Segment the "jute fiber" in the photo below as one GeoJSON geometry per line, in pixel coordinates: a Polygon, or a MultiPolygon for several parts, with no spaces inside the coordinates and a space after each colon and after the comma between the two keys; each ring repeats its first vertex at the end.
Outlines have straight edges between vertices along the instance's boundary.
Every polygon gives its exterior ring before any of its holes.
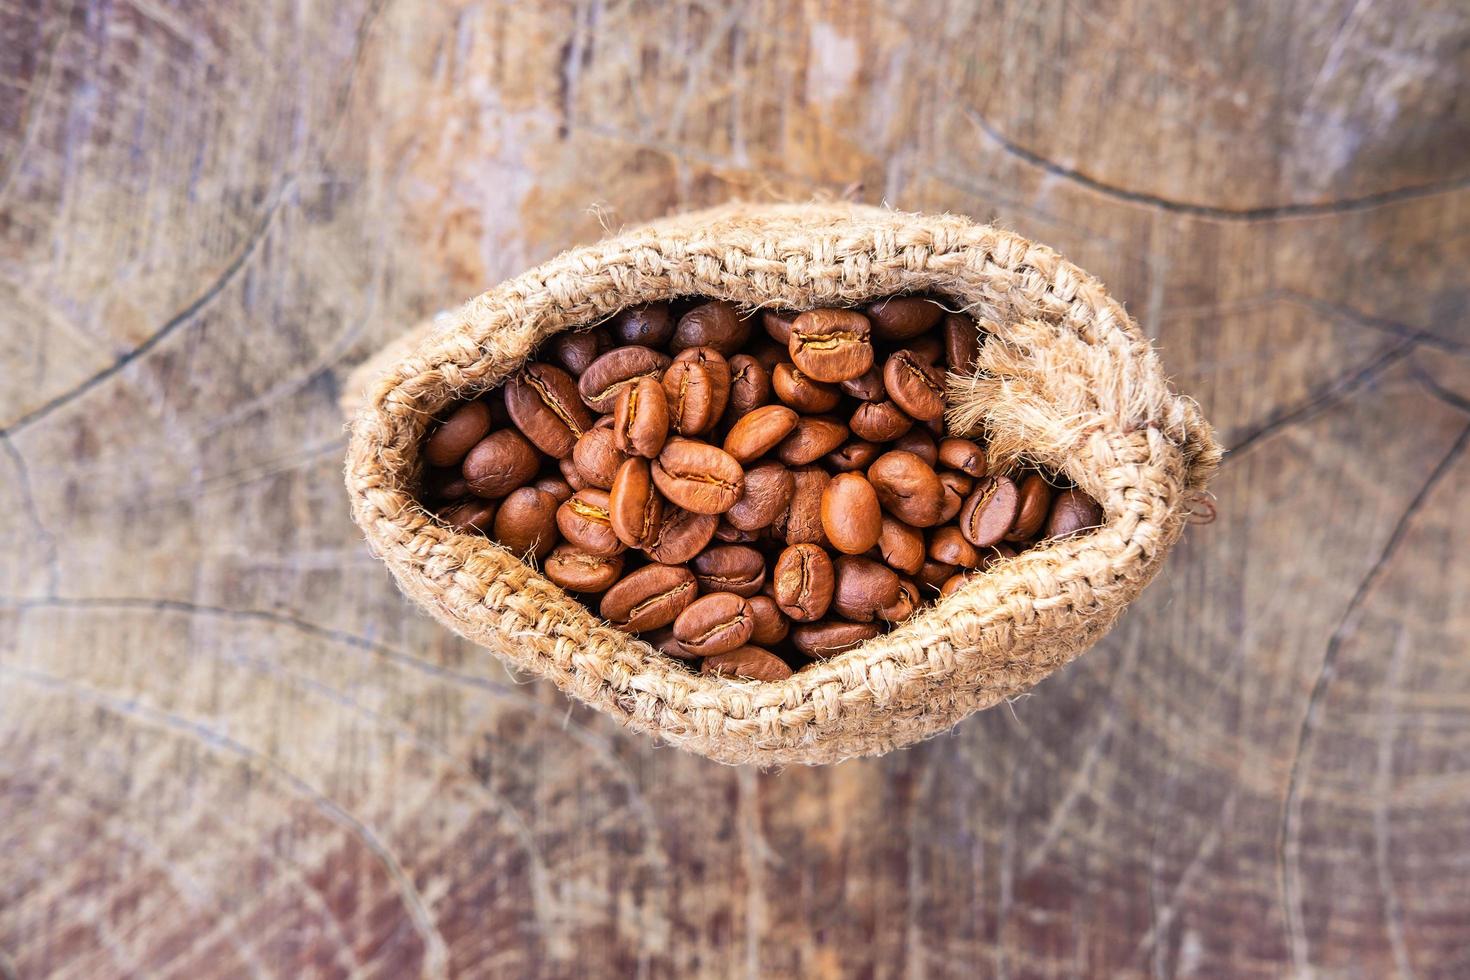
{"type": "Polygon", "coordinates": [[[1192,402],[1173,393],[1149,344],[1100,283],[1044,246],[958,216],[915,215],[862,206],[826,205],[736,205],[675,217],[570,251],[483,294],[392,347],[374,366],[354,420],[345,473],[354,518],[406,593],[447,627],[629,726],[723,763],[818,764],[889,751],[946,730],[968,714],[1024,691],[1098,640],[1158,570],[1221,458],[1211,430],[1192,402]],[[497,386],[552,334],[596,323],[626,306],[697,293],[751,306],[854,305],[890,294],[920,291],[949,297],[989,331],[976,377],[950,377],[950,423],[963,432],[982,425],[997,460],[1022,460],[1065,474],[1102,504],[1106,526],[1007,560],[886,634],[780,682],[751,682],[699,676],[606,624],[523,561],[486,538],[446,528],[416,501],[421,444],[435,414],[449,404],[497,386]]]}

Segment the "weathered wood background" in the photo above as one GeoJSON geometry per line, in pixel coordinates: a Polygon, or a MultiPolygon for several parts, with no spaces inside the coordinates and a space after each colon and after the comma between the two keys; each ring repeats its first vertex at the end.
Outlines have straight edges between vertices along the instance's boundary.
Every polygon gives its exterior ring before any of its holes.
{"type": "Polygon", "coordinates": [[[1460,976],[1470,974],[1470,15],[1462,0],[951,2],[257,2],[5,0],[0,18],[0,976],[954,976],[1460,976]],[[992,219],[1057,247],[1112,285],[1234,449],[1217,483],[1219,522],[1192,530],[1164,574],[1103,645],[1025,697],[913,750],[823,770],[737,771],[654,746],[452,637],[407,606],[349,524],[339,473],[344,441],[335,399],[350,367],[416,319],[616,225],[737,196],[800,199],[819,192],[992,219]]]}

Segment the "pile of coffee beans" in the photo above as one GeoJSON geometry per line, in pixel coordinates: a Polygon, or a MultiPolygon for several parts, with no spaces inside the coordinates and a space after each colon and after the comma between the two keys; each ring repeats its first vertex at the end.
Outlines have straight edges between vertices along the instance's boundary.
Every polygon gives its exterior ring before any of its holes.
{"type": "Polygon", "coordinates": [[[427,437],[423,499],[449,525],[486,534],[529,561],[604,619],[705,672],[768,681],[869,640],[912,614],[928,598],[951,593],[977,572],[1042,540],[1067,536],[1102,523],[1097,503],[1056,476],[1033,471],[991,473],[983,442],[946,433],[946,371],[972,369],[982,338],[974,320],[923,296],[897,296],[857,309],[744,311],[727,302],[695,299],[633,307],[592,329],[557,336],[501,388],[450,410],[427,437]]]}

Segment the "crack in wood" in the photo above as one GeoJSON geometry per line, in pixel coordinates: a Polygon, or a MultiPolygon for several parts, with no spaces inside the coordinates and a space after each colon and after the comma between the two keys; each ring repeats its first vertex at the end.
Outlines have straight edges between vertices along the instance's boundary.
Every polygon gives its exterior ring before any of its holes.
{"type": "Polygon", "coordinates": [[[41,541],[47,570],[45,589],[48,596],[57,594],[59,584],[59,552],[55,536],[42,520],[35,499],[26,461],[9,435],[0,430],[0,444],[11,459],[17,475],[16,484],[20,494],[23,506],[41,541]]]}

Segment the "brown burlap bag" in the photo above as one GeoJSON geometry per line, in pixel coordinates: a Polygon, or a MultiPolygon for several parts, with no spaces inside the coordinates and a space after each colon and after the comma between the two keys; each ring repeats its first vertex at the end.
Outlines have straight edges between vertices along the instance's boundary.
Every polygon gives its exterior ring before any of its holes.
{"type": "Polygon", "coordinates": [[[887,752],[947,729],[969,713],[1024,691],[1095,642],[1156,572],[1221,458],[1210,429],[1192,402],[1172,392],[1149,344],[1101,284],[1047,248],[961,217],[916,215],[848,205],[735,206],[671,218],[562,255],[475,298],[393,345],[373,365],[353,427],[345,474],[355,519],[405,592],[449,628],[630,726],[724,763],[815,763],[887,752]],[[607,625],[518,558],[485,538],[448,529],[416,502],[421,444],[434,415],[449,403],[498,385],[549,335],[596,322],[629,305],[693,294],[792,308],[852,304],[909,290],[943,294],[969,310],[989,333],[977,378],[951,378],[951,423],[964,429],[982,423],[998,457],[1025,459],[1068,476],[1101,503],[1107,524],[1097,531],[1024,552],[884,635],[777,683],[744,682],[698,675],[607,625]]]}

